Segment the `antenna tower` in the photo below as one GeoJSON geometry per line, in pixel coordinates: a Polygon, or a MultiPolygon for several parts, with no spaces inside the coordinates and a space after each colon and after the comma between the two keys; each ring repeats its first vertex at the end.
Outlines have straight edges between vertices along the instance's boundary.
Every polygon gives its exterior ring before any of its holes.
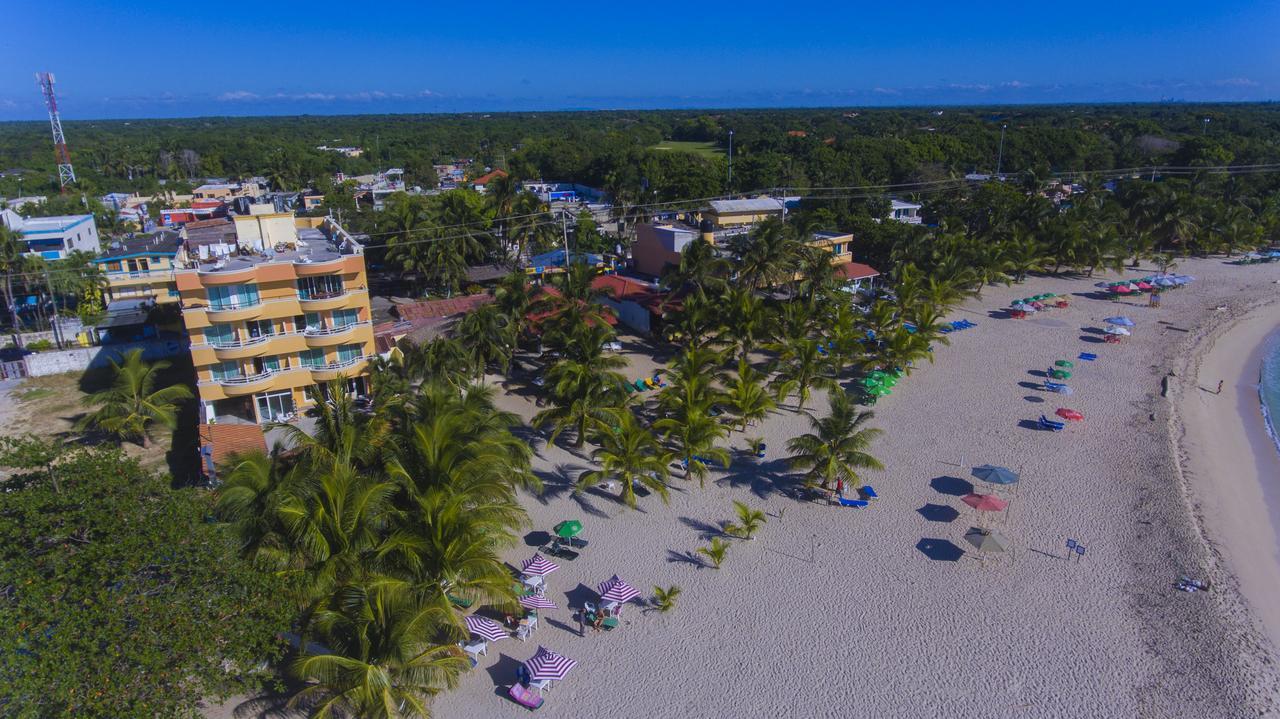
{"type": "Polygon", "coordinates": [[[61,191],[65,193],[68,185],[76,181],[76,179],[61,124],[54,88],[55,79],[53,73],[36,73],[37,80],[40,85],[49,114],[57,163],[61,191]]]}

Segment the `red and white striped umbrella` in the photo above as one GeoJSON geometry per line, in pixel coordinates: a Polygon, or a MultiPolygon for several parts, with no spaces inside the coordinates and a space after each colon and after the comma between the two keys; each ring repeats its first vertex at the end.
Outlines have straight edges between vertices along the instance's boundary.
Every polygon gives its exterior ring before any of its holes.
{"type": "Polygon", "coordinates": [[[530,559],[525,561],[522,565],[522,572],[527,575],[536,576],[545,576],[558,569],[558,565],[548,560],[539,553],[535,553],[530,559]]]}
{"type": "Polygon", "coordinates": [[[510,638],[510,633],[500,624],[492,619],[475,615],[467,615],[464,620],[469,631],[477,637],[486,641],[497,641],[503,639],[510,638]]]}
{"type": "Polygon", "coordinates": [[[608,580],[597,586],[602,602],[626,602],[639,596],[639,591],[621,579],[615,574],[608,580]]]}
{"type": "Polygon", "coordinates": [[[561,681],[578,662],[540,646],[532,658],[525,663],[532,681],[550,680],[561,681]]]}
{"type": "Polygon", "coordinates": [[[522,597],[518,600],[520,605],[528,609],[555,609],[557,605],[544,595],[539,593],[528,596],[522,597]]]}

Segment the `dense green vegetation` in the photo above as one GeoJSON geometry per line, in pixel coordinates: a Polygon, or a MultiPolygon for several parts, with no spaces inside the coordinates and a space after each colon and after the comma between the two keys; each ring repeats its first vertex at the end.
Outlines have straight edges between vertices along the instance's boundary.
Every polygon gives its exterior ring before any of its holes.
{"type": "Polygon", "coordinates": [[[238,556],[234,538],[227,528],[209,521],[213,506],[205,492],[178,490],[113,449],[72,449],[29,438],[0,444],[0,464],[18,471],[0,494],[0,620],[5,628],[0,643],[0,714],[15,717],[197,717],[197,701],[253,691],[271,677],[268,664],[283,654],[278,634],[289,626],[288,608],[276,599],[286,589],[282,577],[255,571],[238,556]]]}

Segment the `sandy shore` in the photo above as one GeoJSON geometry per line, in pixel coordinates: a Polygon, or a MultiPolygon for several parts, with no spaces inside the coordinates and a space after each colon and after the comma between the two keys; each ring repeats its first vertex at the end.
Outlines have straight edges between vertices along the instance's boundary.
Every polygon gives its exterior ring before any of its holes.
{"type": "MultiPolygon", "coordinates": [[[[761,462],[738,454],[729,470],[714,473],[705,489],[676,478],[670,505],[649,497],[633,512],[603,493],[571,494],[572,482],[591,461],[562,447],[537,444],[536,468],[547,490],[525,502],[535,526],[508,559],[518,566],[563,518],[581,518],[590,547],[549,577],[549,595],[560,607],[542,612],[542,626],[530,641],[495,642],[458,689],[435,700],[437,718],[524,716],[504,695],[517,667],[542,644],[581,662],[547,693],[542,715],[591,718],[608,715],[667,717],[1236,717],[1273,715],[1277,705],[1274,647],[1259,629],[1218,553],[1213,526],[1178,466],[1178,395],[1161,398],[1161,378],[1182,368],[1224,318],[1215,308],[1275,295],[1280,266],[1235,267],[1218,260],[1185,261],[1179,269],[1201,280],[1167,295],[1161,308],[1097,297],[1094,278],[1037,278],[1014,288],[991,288],[951,316],[975,321],[877,406],[874,424],[886,431],[873,450],[888,469],[871,477],[882,498],[869,509],[853,510],[796,501],[785,493],[798,480],[785,466],[785,441],[807,430],[807,420],[787,408],[747,433],[764,436],[770,449],[761,462]],[[1008,512],[990,521],[1010,538],[1014,551],[979,559],[963,534],[983,520],[959,500],[973,485],[969,467],[985,462],[1012,467],[1024,477],[1008,512]],[[684,594],[669,614],[647,613],[633,604],[613,633],[581,635],[570,608],[595,598],[595,585],[617,572],[648,595],[653,585],[680,585],[684,594]],[[721,570],[701,566],[689,557],[732,515],[735,498],[766,511],[770,520],[753,542],[735,542],[721,570]],[[1073,306],[1019,321],[995,311],[1015,298],[1042,292],[1072,293],[1073,306]],[[1056,359],[1076,360],[1070,398],[1041,391],[1042,371],[1056,359]],[[1032,429],[1035,419],[1060,407],[1078,409],[1087,419],[1058,434],[1032,429]],[[1101,343],[1101,319],[1125,313],[1137,322],[1133,337],[1122,346],[1101,343]],[[1181,573],[1214,579],[1215,592],[1186,594],[1172,587],[1181,573]],[[1088,547],[1084,559],[1067,560],[1068,537],[1088,547]],[[1098,353],[1097,362],[1076,361],[1081,351],[1098,353]]],[[[526,397],[506,393],[500,404],[528,418],[537,410],[526,397]]],[[[637,355],[636,377],[652,367],[651,360],[637,355]]],[[[744,447],[743,434],[733,434],[732,447],[744,447]]],[[[810,406],[825,413],[821,395],[810,406]]]]}
{"type": "Polygon", "coordinates": [[[1184,465],[1197,510],[1203,518],[1207,537],[1224,559],[1224,569],[1234,576],[1253,616],[1259,621],[1274,646],[1280,646],[1280,540],[1280,456],[1264,425],[1258,390],[1260,367],[1265,346],[1280,330],[1280,319],[1272,303],[1226,314],[1219,327],[1201,342],[1201,351],[1192,355],[1179,390],[1178,413],[1185,429],[1179,440],[1185,455],[1184,465]],[[1224,382],[1221,395],[1216,394],[1217,382],[1224,382]]]}

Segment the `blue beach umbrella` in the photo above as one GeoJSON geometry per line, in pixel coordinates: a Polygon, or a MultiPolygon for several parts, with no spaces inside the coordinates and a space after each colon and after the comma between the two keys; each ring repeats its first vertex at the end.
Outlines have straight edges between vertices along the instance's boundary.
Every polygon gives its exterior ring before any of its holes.
{"type": "Polygon", "coordinates": [[[1002,485],[1010,485],[1019,482],[1019,475],[1008,468],[997,466],[987,465],[983,465],[978,467],[974,467],[971,472],[972,476],[988,483],[1002,485]]]}

